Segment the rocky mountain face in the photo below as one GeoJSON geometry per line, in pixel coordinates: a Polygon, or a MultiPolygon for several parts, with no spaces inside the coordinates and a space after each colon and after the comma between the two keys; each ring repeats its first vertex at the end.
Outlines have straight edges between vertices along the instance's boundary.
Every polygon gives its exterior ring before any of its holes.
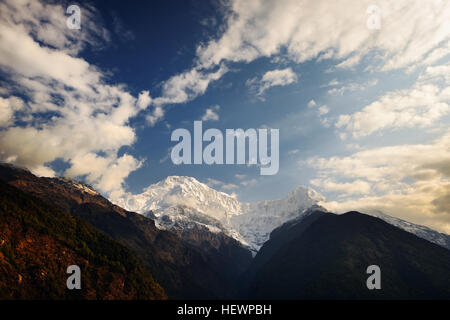
{"type": "Polygon", "coordinates": [[[275,228],[292,219],[301,216],[303,212],[323,199],[323,197],[313,190],[303,187],[299,187],[294,190],[284,199],[251,203],[241,203],[234,197],[225,193],[217,191],[191,177],[170,176],[163,180],[146,188],[143,193],[136,195],[129,195],[119,202],[122,207],[153,217],[158,227],[168,230],[187,229],[197,226],[207,228],[212,232],[217,233],[221,232],[241,243],[243,247],[250,248],[255,254],[264,242],[268,240],[271,231],[275,228]]]}
{"type": "Polygon", "coordinates": [[[39,178],[25,170],[3,165],[0,168],[0,179],[30,195],[37,197],[47,204],[54,206],[73,216],[79,217],[88,222],[94,227],[128,248],[139,258],[165,290],[169,298],[209,299],[230,297],[234,290],[235,278],[239,275],[240,271],[248,266],[251,260],[251,253],[235,241],[224,235],[220,235],[217,239],[215,234],[209,234],[206,230],[202,230],[196,235],[192,233],[184,240],[179,238],[175,233],[159,229],[155,225],[154,221],[142,215],[125,210],[111,203],[93,190],[88,186],[69,180],[46,178],[39,178]],[[205,239],[214,239],[205,246],[205,239]],[[208,244],[221,242],[216,246],[208,244]],[[222,261],[231,261],[226,264],[222,261]]]}
{"type": "Polygon", "coordinates": [[[315,211],[302,218],[284,225],[272,233],[269,241],[265,243],[253,261],[251,266],[241,279],[243,298],[260,299],[450,299],[450,251],[376,218],[356,212],[339,215],[319,211],[315,211]],[[366,281],[369,276],[365,271],[369,265],[378,265],[381,271],[381,290],[369,290],[366,285],[366,281]]]}
{"type": "Polygon", "coordinates": [[[167,298],[164,291],[147,270],[130,250],[109,238],[86,222],[42,201],[0,180],[0,299],[163,299],[167,298]],[[68,275],[66,271],[69,265],[78,265],[82,273],[82,283],[81,290],[67,290],[66,283],[68,275]]]}

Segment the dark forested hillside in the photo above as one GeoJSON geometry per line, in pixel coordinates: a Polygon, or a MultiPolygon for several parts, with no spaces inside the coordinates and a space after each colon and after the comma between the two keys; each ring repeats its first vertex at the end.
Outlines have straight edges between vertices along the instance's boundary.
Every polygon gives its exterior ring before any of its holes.
{"type": "Polygon", "coordinates": [[[450,299],[450,251],[391,225],[377,218],[355,212],[351,212],[341,215],[316,211],[302,220],[288,223],[272,233],[270,241],[266,242],[255,258],[250,269],[243,278],[243,294],[244,298],[269,299],[450,299]],[[381,290],[367,290],[366,281],[369,276],[366,272],[368,265],[378,265],[381,270],[381,290]]]}
{"type": "Polygon", "coordinates": [[[0,165],[0,179],[28,193],[41,199],[46,203],[56,206],[70,215],[79,217],[112,238],[131,250],[150,271],[158,283],[162,285],[169,298],[206,299],[231,298],[234,293],[236,281],[242,270],[249,265],[252,257],[250,251],[237,246],[231,239],[220,239],[222,245],[213,249],[206,241],[216,235],[203,233],[195,235],[177,235],[171,232],[158,229],[155,225],[154,221],[139,214],[127,211],[113,204],[97,193],[88,191],[67,180],[47,178],[38,178],[28,171],[6,165],[0,165]]]}
{"type": "Polygon", "coordinates": [[[164,291],[151,275],[128,249],[114,241],[81,219],[70,215],[42,201],[0,181],[0,299],[162,299],[166,298],[164,291]],[[69,265],[78,265],[81,270],[81,290],[67,290],[66,285],[67,276],[66,270],[69,265]]]}

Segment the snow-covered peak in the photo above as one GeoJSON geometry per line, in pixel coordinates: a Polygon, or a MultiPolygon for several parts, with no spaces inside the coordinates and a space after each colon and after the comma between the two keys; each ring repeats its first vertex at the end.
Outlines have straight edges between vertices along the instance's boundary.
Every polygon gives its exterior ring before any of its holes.
{"type": "Polygon", "coordinates": [[[146,188],[143,193],[136,195],[132,195],[125,198],[122,204],[126,209],[142,213],[153,211],[157,212],[175,206],[184,206],[194,208],[199,212],[212,217],[223,223],[227,222],[230,216],[241,213],[241,205],[239,201],[232,196],[222,192],[217,191],[191,177],[179,176],[170,176],[165,179],[146,188]]]}
{"type": "MultiPolygon", "coordinates": [[[[323,200],[322,196],[313,190],[305,187],[298,187],[291,191],[285,198],[277,200],[269,200],[251,203],[239,202],[234,196],[215,190],[191,177],[179,176],[170,176],[165,179],[149,186],[143,193],[136,195],[130,195],[126,198],[120,204],[128,210],[146,214],[152,210],[152,216],[156,221],[157,225],[169,229],[174,226],[191,226],[193,221],[198,224],[205,224],[205,219],[200,219],[201,215],[212,218],[220,224],[219,228],[225,229],[227,234],[256,251],[268,240],[271,231],[282,224],[300,215],[307,209],[323,200]]],[[[214,227],[219,226],[215,223],[214,227]]]]}
{"type": "MultiPolygon", "coordinates": [[[[192,177],[180,176],[170,176],[165,179],[146,188],[143,193],[136,195],[128,195],[118,204],[126,209],[151,216],[159,227],[166,229],[179,228],[192,228],[192,226],[203,226],[212,231],[223,232],[249,247],[255,252],[269,239],[271,233],[274,229],[291,220],[300,218],[308,214],[310,208],[316,208],[318,204],[325,201],[324,197],[312,189],[301,186],[295,188],[284,198],[276,200],[268,200],[250,203],[240,202],[233,196],[213,189],[192,177]]],[[[389,223],[430,241],[450,249],[450,236],[435,231],[426,227],[417,225],[385,214],[378,211],[370,214],[384,220],[389,223]]]]}
{"type": "Polygon", "coordinates": [[[149,186],[147,189],[152,188],[158,187],[165,188],[172,188],[176,186],[179,186],[186,190],[190,188],[202,188],[207,187],[206,185],[200,182],[196,179],[194,177],[184,176],[169,176],[162,180],[160,181],[155,184],[149,186]]]}
{"type": "Polygon", "coordinates": [[[238,215],[232,217],[232,224],[242,236],[251,246],[253,250],[257,251],[269,238],[272,231],[286,222],[301,217],[310,208],[318,204],[318,202],[323,201],[324,197],[315,191],[309,188],[303,186],[299,186],[293,190],[284,198],[277,200],[267,200],[259,202],[247,203],[242,203],[242,214],[238,215]]]}

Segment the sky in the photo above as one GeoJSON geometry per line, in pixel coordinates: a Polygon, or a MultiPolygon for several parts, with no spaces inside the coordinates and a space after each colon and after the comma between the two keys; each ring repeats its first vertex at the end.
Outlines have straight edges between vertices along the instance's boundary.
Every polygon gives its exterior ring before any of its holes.
{"type": "Polygon", "coordinates": [[[126,196],[142,192],[146,187],[170,175],[191,176],[242,201],[255,201],[281,198],[298,185],[311,187],[326,196],[325,207],[336,212],[351,210],[376,210],[450,234],[450,0],[341,0],[337,1],[315,0],[264,0],[106,1],[81,2],[5,0],[0,3],[0,160],[26,167],[39,176],[66,176],[86,181],[117,204],[126,196]],[[270,128],[279,129],[279,173],[262,177],[258,165],[174,165],[171,160],[171,133],[179,127],[193,131],[193,122],[202,119],[204,129],[270,128]],[[69,29],[67,7],[74,4],[80,7],[80,29],[69,29]]]}

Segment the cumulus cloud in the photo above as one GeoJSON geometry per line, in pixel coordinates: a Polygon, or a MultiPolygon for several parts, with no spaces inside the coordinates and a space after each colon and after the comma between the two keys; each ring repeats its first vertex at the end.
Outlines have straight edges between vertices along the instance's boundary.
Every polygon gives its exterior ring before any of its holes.
{"type": "Polygon", "coordinates": [[[357,180],[350,182],[341,183],[328,179],[320,180],[322,179],[314,179],[309,182],[314,186],[319,187],[327,191],[337,192],[341,193],[345,195],[362,194],[369,194],[371,191],[371,185],[367,181],[361,180],[357,180]]]}
{"type": "Polygon", "coordinates": [[[450,64],[445,65],[431,66],[430,66],[426,68],[426,70],[419,76],[418,80],[421,81],[442,81],[447,84],[450,84],[450,64]]]}
{"type": "Polygon", "coordinates": [[[150,113],[148,115],[147,113],[146,119],[148,124],[153,127],[154,125],[162,119],[164,118],[165,112],[162,106],[154,106],[150,113]]]}
{"type": "Polygon", "coordinates": [[[39,175],[52,176],[56,173],[47,165],[57,159],[63,159],[69,166],[64,175],[75,177],[83,177],[101,191],[109,194],[120,193],[125,179],[130,172],[140,167],[141,161],[128,154],[119,155],[119,148],[133,144],[136,138],[134,130],[128,125],[129,119],[150,105],[151,99],[147,91],[142,92],[138,98],[133,97],[123,85],[108,85],[105,75],[98,68],[78,56],[87,45],[96,50],[103,48],[109,42],[109,34],[101,25],[96,11],[87,5],[82,7],[83,18],[81,30],[71,30],[67,28],[65,10],[61,5],[47,4],[36,1],[21,0],[0,2],[0,69],[7,75],[8,89],[2,91],[0,103],[1,112],[0,133],[0,160],[27,167],[39,175]],[[24,124],[16,124],[16,114],[24,124]],[[23,101],[13,95],[24,97],[23,101]]]}
{"type": "Polygon", "coordinates": [[[320,121],[324,127],[330,127],[330,120],[326,117],[325,117],[330,111],[329,107],[325,105],[319,106],[317,104],[314,100],[309,100],[311,101],[307,104],[308,108],[312,109],[316,109],[317,116],[318,116],[320,121]]]}
{"type": "Polygon", "coordinates": [[[291,68],[284,69],[267,71],[260,79],[254,78],[247,81],[247,84],[257,90],[257,95],[260,96],[268,89],[275,86],[286,86],[293,83],[297,81],[297,75],[293,72],[291,68]]]}
{"type": "Polygon", "coordinates": [[[387,129],[419,127],[424,127],[429,126],[447,114],[450,110],[449,104],[450,100],[450,91],[449,87],[441,87],[435,84],[417,83],[414,88],[394,91],[386,94],[376,101],[368,105],[361,110],[354,113],[341,115],[336,123],[336,128],[342,128],[350,132],[355,137],[362,137],[383,129],[387,129]]]}
{"type": "MultiPolygon", "coordinates": [[[[224,65],[235,62],[248,63],[262,57],[270,57],[274,59],[282,52],[287,52],[286,58],[295,63],[300,63],[315,59],[321,60],[330,59],[336,61],[336,68],[351,68],[356,66],[368,56],[375,55],[371,69],[385,71],[406,68],[411,70],[427,61],[434,62],[449,55],[450,2],[443,1],[401,0],[396,1],[384,0],[377,1],[377,5],[380,9],[382,24],[380,30],[373,30],[367,27],[368,15],[366,9],[374,3],[370,0],[353,1],[347,0],[331,2],[327,0],[308,1],[294,0],[257,0],[253,1],[241,0],[234,0],[224,3],[226,11],[224,32],[218,37],[198,45],[194,68],[174,76],[164,82],[162,96],[154,100],[158,109],[147,118],[152,126],[164,117],[163,105],[170,104],[185,103],[204,93],[210,83],[222,77],[229,69],[224,65]]],[[[295,82],[294,78],[285,71],[288,78],[280,78],[280,73],[268,74],[259,87],[259,95],[272,86],[295,82]]],[[[258,79],[251,79],[249,84],[255,84],[258,79]]]]}
{"type": "Polygon", "coordinates": [[[325,114],[329,113],[330,110],[329,109],[326,105],[324,105],[318,108],[318,112],[319,116],[325,115],[325,114]]]}
{"type": "Polygon", "coordinates": [[[312,108],[316,106],[317,105],[315,101],[314,100],[310,100],[308,104],[307,103],[308,108],[312,108]]]}
{"type": "Polygon", "coordinates": [[[172,77],[163,84],[163,92],[162,96],[155,99],[155,105],[160,105],[182,103],[192,100],[199,95],[204,93],[208,87],[211,81],[219,79],[227,70],[226,66],[221,66],[216,71],[209,73],[205,73],[197,69],[193,69],[189,71],[172,77]]]}
{"type": "Polygon", "coordinates": [[[137,105],[139,109],[145,109],[151,104],[152,100],[152,99],[150,96],[149,91],[144,91],[139,94],[137,102],[137,105]]]}
{"type": "Polygon", "coordinates": [[[172,104],[179,104],[188,102],[205,93],[210,83],[221,78],[228,70],[227,66],[222,65],[212,71],[205,71],[197,67],[183,73],[178,74],[170,78],[162,84],[162,95],[152,100],[152,107],[146,118],[149,125],[153,126],[164,118],[165,114],[165,106],[172,104]]]}
{"type": "Polygon", "coordinates": [[[377,209],[410,221],[427,225],[433,228],[450,233],[450,212],[445,202],[449,194],[450,162],[450,130],[445,135],[427,144],[400,145],[376,148],[357,152],[349,156],[324,158],[311,158],[307,160],[308,165],[318,170],[319,178],[313,180],[314,185],[332,191],[341,192],[345,195],[357,194],[355,186],[360,186],[362,197],[344,199],[339,201],[331,201],[326,204],[328,209],[342,212],[348,210],[373,210],[377,209]],[[343,180],[349,180],[349,183],[339,183],[343,180]],[[369,195],[368,190],[372,190],[369,195]]]}
{"type": "Polygon", "coordinates": [[[366,196],[359,198],[340,201],[330,201],[323,204],[326,208],[335,212],[344,212],[352,210],[358,210],[370,213],[380,210],[385,213],[415,223],[427,226],[438,231],[450,234],[450,213],[448,205],[448,200],[450,196],[450,184],[417,184],[417,185],[402,192],[393,192],[380,196],[366,196]]]}
{"type": "Polygon", "coordinates": [[[22,100],[19,98],[12,96],[11,97],[5,98],[0,97],[0,127],[6,127],[12,123],[14,118],[15,112],[22,109],[24,105],[22,100]]]}
{"type": "Polygon", "coordinates": [[[217,112],[220,110],[220,106],[218,105],[216,105],[206,109],[204,114],[201,119],[203,121],[208,121],[212,120],[215,121],[219,120],[219,116],[217,112]]]}
{"type": "Polygon", "coordinates": [[[224,61],[249,62],[261,57],[268,57],[278,54],[282,48],[286,48],[289,58],[296,62],[302,62],[325,55],[329,58],[342,60],[340,67],[355,66],[364,55],[374,51],[379,53],[380,61],[379,68],[385,70],[403,68],[419,62],[443,42],[449,39],[448,31],[450,23],[449,17],[450,3],[443,1],[428,1],[414,0],[392,1],[386,0],[376,1],[381,11],[381,27],[378,31],[367,28],[367,8],[374,3],[369,0],[357,1],[347,0],[331,2],[327,1],[308,1],[282,0],[278,1],[262,0],[258,1],[234,0],[229,3],[230,12],[227,29],[220,37],[198,47],[199,65],[209,68],[224,61]]]}

